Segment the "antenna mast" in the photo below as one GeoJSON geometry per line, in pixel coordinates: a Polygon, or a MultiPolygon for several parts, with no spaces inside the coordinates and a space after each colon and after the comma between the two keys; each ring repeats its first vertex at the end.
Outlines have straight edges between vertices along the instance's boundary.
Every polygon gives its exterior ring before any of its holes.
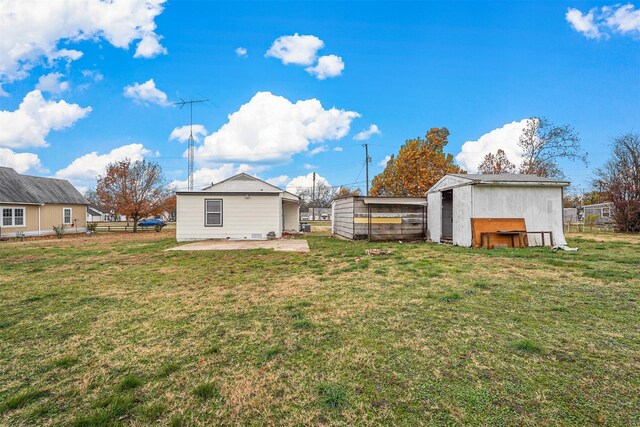
{"type": "Polygon", "coordinates": [[[191,191],[193,190],[193,183],[194,161],[194,152],[195,140],[193,136],[193,104],[197,103],[201,103],[209,101],[208,99],[190,100],[185,100],[182,98],[180,98],[181,101],[173,103],[173,105],[179,105],[181,110],[187,103],[190,107],[190,134],[188,140],[188,190],[191,191]]]}

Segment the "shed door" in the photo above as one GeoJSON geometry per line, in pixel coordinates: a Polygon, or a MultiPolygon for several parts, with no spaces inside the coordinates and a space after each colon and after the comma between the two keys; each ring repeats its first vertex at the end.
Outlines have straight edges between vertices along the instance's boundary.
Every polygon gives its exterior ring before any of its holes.
{"type": "Polygon", "coordinates": [[[441,192],[442,196],[442,234],[441,238],[451,240],[453,237],[452,233],[453,229],[453,190],[449,190],[441,192]]]}

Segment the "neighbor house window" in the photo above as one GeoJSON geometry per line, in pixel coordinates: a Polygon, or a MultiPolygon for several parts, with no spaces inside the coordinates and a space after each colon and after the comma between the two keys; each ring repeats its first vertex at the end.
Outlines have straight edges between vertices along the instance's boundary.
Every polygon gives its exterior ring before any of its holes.
{"type": "Polygon", "coordinates": [[[222,226],[222,207],[223,203],[221,199],[206,199],[205,202],[205,226],[222,226]]]}
{"type": "Polygon", "coordinates": [[[68,224],[72,224],[72,208],[63,208],[63,224],[68,225],[68,224]]]}
{"type": "Polygon", "coordinates": [[[25,226],[25,208],[2,208],[2,226],[7,227],[21,227],[25,226]]]}
{"type": "Polygon", "coordinates": [[[606,207],[604,208],[602,208],[602,217],[609,218],[610,216],[610,208],[606,207]]]}

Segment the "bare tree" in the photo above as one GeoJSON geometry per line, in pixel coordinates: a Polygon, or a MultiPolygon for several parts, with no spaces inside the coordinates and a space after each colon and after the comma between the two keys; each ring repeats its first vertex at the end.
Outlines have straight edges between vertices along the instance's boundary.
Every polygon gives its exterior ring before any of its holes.
{"type": "Polygon", "coordinates": [[[488,153],[478,167],[478,172],[482,174],[507,174],[514,173],[516,169],[515,164],[511,163],[503,149],[498,149],[496,154],[488,153]]]}
{"type": "Polygon", "coordinates": [[[602,186],[614,205],[613,217],[616,222],[619,231],[628,232],[640,232],[640,135],[633,133],[628,133],[614,139],[612,153],[610,158],[603,167],[597,169],[595,183],[602,186]]]}
{"type": "Polygon", "coordinates": [[[313,208],[330,207],[335,197],[335,193],[334,189],[323,182],[317,182],[315,188],[315,195],[313,188],[300,188],[297,190],[297,194],[301,199],[301,206],[304,208],[313,208]]]}
{"type": "Polygon", "coordinates": [[[524,128],[519,140],[519,146],[523,152],[524,159],[519,169],[519,173],[549,177],[562,177],[563,174],[557,162],[561,158],[586,162],[587,154],[581,149],[579,136],[570,125],[555,125],[545,118],[532,117],[524,128]]]}
{"type": "Polygon", "coordinates": [[[128,159],[107,165],[105,176],[100,176],[97,183],[96,192],[103,205],[108,207],[115,212],[124,214],[133,219],[134,223],[133,231],[137,233],[137,226],[138,220],[147,216],[158,214],[167,209],[171,202],[171,192],[167,187],[159,164],[143,161],[132,162],[128,159]]]}

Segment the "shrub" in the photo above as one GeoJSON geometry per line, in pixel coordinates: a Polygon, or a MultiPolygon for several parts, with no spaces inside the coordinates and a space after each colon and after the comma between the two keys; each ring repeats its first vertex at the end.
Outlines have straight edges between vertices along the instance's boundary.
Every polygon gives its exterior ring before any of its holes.
{"type": "Polygon", "coordinates": [[[57,238],[60,239],[63,237],[65,231],[65,227],[64,224],[59,225],[61,226],[54,226],[52,227],[55,233],[57,238]]]}

